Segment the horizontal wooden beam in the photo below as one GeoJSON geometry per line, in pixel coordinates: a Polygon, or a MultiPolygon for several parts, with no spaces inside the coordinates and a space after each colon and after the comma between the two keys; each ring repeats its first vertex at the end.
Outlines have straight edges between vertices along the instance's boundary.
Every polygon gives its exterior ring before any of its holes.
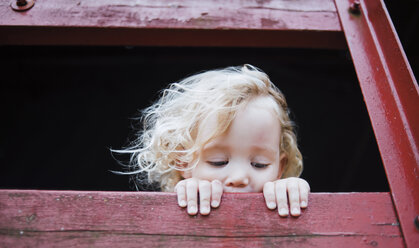
{"type": "Polygon", "coordinates": [[[227,193],[223,195],[221,207],[213,210],[209,216],[188,216],[184,209],[177,206],[176,195],[172,193],[146,192],[97,192],[63,191],[9,190],[0,190],[0,247],[40,247],[51,246],[70,247],[74,246],[125,247],[135,247],[139,245],[143,247],[159,246],[178,247],[199,245],[214,246],[261,246],[270,247],[283,244],[289,247],[359,247],[365,245],[384,247],[404,247],[403,240],[389,193],[319,193],[311,194],[309,198],[309,206],[298,219],[293,217],[281,218],[276,211],[267,210],[261,193],[227,193]]]}
{"type": "Polygon", "coordinates": [[[223,1],[211,0],[200,1],[188,0],[169,1],[159,0],[44,0],[36,2],[32,8],[23,12],[14,11],[10,5],[10,1],[0,1],[0,45],[138,45],[161,46],[213,46],[288,47],[339,48],[347,47],[333,0],[276,1],[240,0],[223,1]]]}

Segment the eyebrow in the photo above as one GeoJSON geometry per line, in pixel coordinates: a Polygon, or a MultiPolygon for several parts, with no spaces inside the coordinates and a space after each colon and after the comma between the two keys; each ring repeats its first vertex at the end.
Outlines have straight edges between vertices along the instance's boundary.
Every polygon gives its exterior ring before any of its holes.
{"type": "MultiPolygon", "coordinates": [[[[262,145],[254,145],[250,147],[252,151],[255,151],[267,153],[274,155],[278,152],[274,149],[270,147],[262,145]]],[[[203,147],[202,151],[221,150],[227,150],[231,149],[227,146],[220,144],[213,144],[209,143],[203,147]]]]}
{"type": "Polygon", "coordinates": [[[276,154],[279,149],[277,150],[267,146],[263,146],[255,145],[250,147],[252,148],[250,149],[258,151],[265,152],[272,154],[276,154]]]}
{"type": "Polygon", "coordinates": [[[229,147],[221,144],[211,144],[211,142],[209,143],[203,147],[202,151],[215,150],[229,150],[229,147]]]}

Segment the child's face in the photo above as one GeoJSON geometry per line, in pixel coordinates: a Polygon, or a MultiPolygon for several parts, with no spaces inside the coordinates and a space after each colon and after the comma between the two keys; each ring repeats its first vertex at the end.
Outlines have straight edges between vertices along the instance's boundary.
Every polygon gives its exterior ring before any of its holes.
{"type": "MultiPolygon", "coordinates": [[[[182,173],[185,178],[193,177],[198,179],[211,181],[218,180],[223,184],[224,192],[262,192],[264,184],[269,181],[274,181],[281,176],[283,166],[280,165],[286,161],[285,156],[280,154],[280,123],[274,112],[272,105],[274,102],[270,97],[257,97],[239,110],[229,129],[222,135],[212,140],[204,146],[199,155],[199,162],[195,168],[182,173]]],[[[217,126],[217,119],[214,117],[202,127],[204,133],[210,134],[217,126]]]]}

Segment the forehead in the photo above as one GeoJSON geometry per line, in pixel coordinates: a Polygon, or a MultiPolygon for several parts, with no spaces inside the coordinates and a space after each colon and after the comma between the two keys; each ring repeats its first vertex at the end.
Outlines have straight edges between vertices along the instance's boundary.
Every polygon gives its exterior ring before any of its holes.
{"type": "Polygon", "coordinates": [[[262,142],[268,140],[272,140],[272,137],[279,138],[280,133],[280,124],[278,116],[274,108],[276,103],[269,97],[259,97],[252,100],[240,109],[239,110],[229,129],[231,133],[236,134],[240,136],[251,136],[254,138],[252,140],[256,142],[258,138],[262,142]]]}
{"type": "Polygon", "coordinates": [[[278,110],[279,107],[275,100],[270,96],[256,96],[250,100],[238,110],[238,115],[242,112],[248,112],[257,111],[255,112],[262,111],[269,111],[272,116],[273,117],[277,118],[278,110]]]}
{"type": "Polygon", "coordinates": [[[202,128],[201,133],[204,139],[210,139],[208,143],[205,147],[211,146],[215,142],[222,142],[226,139],[235,139],[236,143],[240,143],[240,140],[245,140],[254,144],[262,146],[267,143],[279,143],[280,131],[280,124],[277,112],[275,109],[276,103],[271,97],[262,96],[264,97],[257,97],[242,105],[238,110],[234,118],[224,133],[216,137],[211,137],[215,130],[221,128],[218,119],[216,115],[211,116],[201,127],[202,128]]]}

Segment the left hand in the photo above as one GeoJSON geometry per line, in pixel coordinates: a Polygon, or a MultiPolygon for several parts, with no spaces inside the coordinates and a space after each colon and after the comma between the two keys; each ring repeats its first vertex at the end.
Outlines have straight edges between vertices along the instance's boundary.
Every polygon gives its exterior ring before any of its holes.
{"type": "Polygon", "coordinates": [[[291,178],[279,179],[273,182],[268,182],[264,184],[263,192],[265,199],[266,204],[269,209],[273,209],[278,208],[278,212],[280,216],[284,217],[288,216],[290,211],[292,216],[299,216],[301,213],[301,208],[306,208],[308,204],[308,195],[310,191],[310,187],[308,183],[304,179],[293,177],[289,177],[291,178]]]}

